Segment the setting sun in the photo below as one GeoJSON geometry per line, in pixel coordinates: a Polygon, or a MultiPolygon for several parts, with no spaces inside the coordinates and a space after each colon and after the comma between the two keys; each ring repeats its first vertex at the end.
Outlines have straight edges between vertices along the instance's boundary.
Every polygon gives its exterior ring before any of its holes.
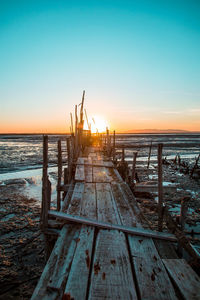
{"type": "MultiPolygon", "coordinates": [[[[98,133],[106,132],[106,128],[108,127],[109,129],[109,125],[107,121],[101,117],[96,115],[95,116],[90,118],[90,117],[88,118],[89,126],[91,126],[91,132],[93,133],[100,132],[98,133]]],[[[85,121],[84,128],[84,129],[88,129],[88,125],[85,121]]]]}

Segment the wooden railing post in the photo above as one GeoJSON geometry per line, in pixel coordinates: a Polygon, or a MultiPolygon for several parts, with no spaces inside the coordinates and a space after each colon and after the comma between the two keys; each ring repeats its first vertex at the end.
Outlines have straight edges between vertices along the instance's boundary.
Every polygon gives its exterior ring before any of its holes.
{"type": "Polygon", "coordinates": [[[162,231],[163,223],[163,186],[162,169],[162,152],[163,144],[158,144],[158,230],[161,231],[162,231]]]}
{"type": "Polygon", "coordinates": [[[113,132],[113,161],[115,161],[115,129],[113,132]]]}
{"type": "Polygon", "coordinates": [[[122,160],[123,164],[125,160],[125,151],[123,146],[122,148],[122,160]]]}
{"type": "Polygon", "coordinates": [[[68,182],[69,184],[71,180],[72,164],[72,153],[70,145],[70,138],[67,138],[67,147],[68,163],[68,182]]]}
{"type": "Polygon", "coordinates": [[[152,140],[150,145],[149,152],[147,165],[147,169],[149,169],[150,160],[152,147],[152,140]]]}
{"type": "Polygon", "coordinates": [[[133,159],[132,170],[131,183],[134,183],[135,178],[136,164],[137,152],[134,152],[133,155],[133,159]]]}
{"type": "Polygon", "coordinates": [[[61,206],[60,207],[61,203],[60,203],[61,201],[61,190],[60,190],[62,175],[62,152],[61,145],[61,141],[59,138],[58,143],[58,173],[57,190],[57,211],[59,211],[61,206]]]}
{"type": "Polygon", "coordinates": [[[48,210],[49,206],[48,201],[48,179],[48,137],[49,136],[45,135],[43,137],[43,165],[42,184],[42,200],[41,219],[41,226],[44,231],[47,226],[48,222],[48,210]]]}

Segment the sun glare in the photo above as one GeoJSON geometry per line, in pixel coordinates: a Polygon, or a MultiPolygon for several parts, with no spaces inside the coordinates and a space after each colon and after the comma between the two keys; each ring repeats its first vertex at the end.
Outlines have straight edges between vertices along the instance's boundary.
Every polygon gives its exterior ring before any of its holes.
{"type": "MultiPolygon", "coordinates": [[[[109,129],[109,125],[107,121],[106,120],[99,116],[95,116],[93,117],[88,119],[89,125],[91,125],[91,132],[93,133],[100,132],[98,133],[106,132],[106,128],[108,127],[109,129]]],[[[84,129],[88,129],[88,125],[86,121],[85,120],[84,129]]]]}

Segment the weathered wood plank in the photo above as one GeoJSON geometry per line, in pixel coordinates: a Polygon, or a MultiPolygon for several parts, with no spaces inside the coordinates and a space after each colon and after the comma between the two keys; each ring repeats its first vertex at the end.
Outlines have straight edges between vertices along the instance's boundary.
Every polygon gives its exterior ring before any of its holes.
{"type": "MultiPolygon", "coordinates": [[[[66,224],[62,229],[55,245],[47,263],[39,280],[33,294],[31,298],[31,300],[52,300],[57,298],[59,294],[59,290],[55,290],[47,289],[47,286],[51,279],[52,273],[54,271],[57,261],[59,255],[66,252],[67,257],[67,261],[70,263],[71,258],[72,260],[73,252],[76,243],[74,239],[74,238],[78,237],[79,229],[81,227],[73,226],[75,225],[66,224]],[[69,251],[66,250],[69,249],[69,251]]],[[[64,275],[62,278],[64,282],[67,278],[68,274],[67,270],[64,275]]]]}
{"type": "Polygon", "coordinates": [[[200,279],[196,273],[194,271],[187,263],[184,259],[163,259],[164,264],[171,277],[178,289],[181,294],[182,298],[182,299],[186,300],[190,299],[191,300],[199,300],[200,298],[200,279]]]}
{"type": "MultiPolygon", "coordinates": [[[[121,232],[116,231],[100,230],[97,238],[92,269],[91,281],[88,299],[137,299],[129,258],[125,237],[125,235],[121,232]]],[[[111,223],[120,223],[120,219],[111,193],[111,188],[110,184],[104,183],[96,183],[97,207],[98,221],[105,221],[111,223]]]]}
{"type": "MultiPolygon", "coordinates": [[[[72,264],[72,266],[64,293],[66,297],[70,297],[76,299],[76,300],[81,299],[79,300],[85,299],[87,290],[87,286],[91,261],[93,243],[94,235],[94,227],[86,226],[83,225],[80,234],[79,239],[72,264]]],[[[82,207],[81,216],[88,216],[96,220],[96,197],[95,184],[89,183],[90,184],[85,184],[85,188],[82,203],[82,207]]]]}
{"type": "Polygon", "coordinates": [[[110,182],[110,177],[109,179],[107,175],[106,168],[104,167],[93,167],[93,182],[99,183],[106,182],[110,182]]]}
{"type": "Polygon", "coordinates": [[[97,218],[97,211],[96,194],[96,187],[94,183],[85,183],[85,187],[83,196],[82,203],[81,216],[83,217],[87,217],[96,220],[97,218]]]}
{"type": "Polygon", "coordinates": [[[126,200],[124,194],[121,189],[119,183],[113,183],[111,184],[113,196],[115,200],[119,213],[121,218],[122,224],[126,224],[127,226],[136,227],[137,227],[137,220],[129,204],[126,200]]]}
{"type": "Polygon", "coordinates": [[[73,193],[74,187],[74,183],[72,180],[68,188],[67,193],[64,199],[61,203],[61,211],[63,211],[63,212],[68,209],[68,207],[70,203],[71,198],[73,193]]]}
{"type": "Polygon", "coordinates": [[[126,183],[122,182],[120,186],[121,189],[124,194],[124,196],[132,209],[134,213],[135,217],[137,221],[137,227],[142,227],[142,225],[140,225],[142,220],[141,211],[135,198],[130,188],[126,183]]]}
{"type": "MultiPolygon", "coordinates": [[[[69,268],[71,265],[73,258],[76,246],[77,241],[79,237],[79,231],[74,233],[74,235],[70,238],[75,242],[71,242],[70,248],[67,249],[63,240],[62,247],[60,247],[60,251],[57,255],[57,261],[55,266],[51,277],[48,284],[48,288],[61,290],[65,277],[67,280],[66,273],[68,274],[69,272],[69,268]]],[[[84,190],[84,183],[76,183],[72,196],[70,204],[68,208],[67,212],[72,215],[80,215],[81,209],[81,203],[83,198],[84,190]]]]}
{"type": "Polygon", "coordinates": [[[97,238],[95,250],[95,254],[93,266],[92,271],[91,281],[88,299],[128,299],[132,300],[137,299],[136,292],[133,280],[131,268],[124,234],[122,232],[114,231],[100,230],[97,238]]]}
{"type": "Polygon", "coordinates": [[[156,239],[155,241],[154,239],[154,243],[159,254],[159,255],[162,259],[167,258],[167,259],[172,258],[170,259],[174,258],[172,259],[178,258],[178,256],[176,252],[175,251],[174,245],[170,242],[168,241],[160,240],[156,239]]]}
{"type": "Polygon", "coordinates": [[[76,183],[74,188],[71,200],[68,208],[67,213],[73,215],[80,215],[81,208],[81,204],[83,196],[84,190],[84,183],[76,183]]]}
{"type": "Polygon", "coordinates": [[[92,183],[93,181],[93,170],[92,165],[86,165],[84,166],[85,170],[85,182],[92,183]]]}
{"type": "MultiPolygon", "coordinates": [[[[70,215],[62,212],[57,212],[52,210],[47,213],[51,217],[55,217],[64,221],[82,224],[97,227],[102,229],[117,230],[127,233],[132,234],[143,237],[148,237],[157,239],[168,240],[173,242],[177,242],[177,238],[172,234],[163,232],[158,232],[141,228],[122,226],[124,225],[113,224],[109,224],[113,222],[113,218],[109,219],[110,222],[108,223],[84,218],[70,215]]],[[[111,211],[111,209],[107,209],[107,212],[111,211]]],[[[98,217],[100,214],[99,212],[98,217]]]]}
{"type": "Polygon", "coordinates": [[[98,220],[101,221],[105,221],[112,224],[119,224],[121,223],[120,220],[115,203],[114,204],[111,192],[111,187],[109,183],[96,183],[97,206],[98,220]]]}
{"type": "Polygon", "coordinates": [[[140,294],[141,299],[147,300],[156,300],[161,299],[165,300],[170,299],[172,300],[177,299],[175,293],[174,289],[171,283],[162,261],[159,256],[152,239],[147,238],[143,238],[129,235],[128,237],[132,259],[133,265],[135,270],[136,278],[140,294]]]}
{"type": "Polygon", "coordinates": [[[82,165],[78,165],[76,166],[75,179],[77,181],[84,181],[85,179],[84,164],[80,164],[82,165]]]}

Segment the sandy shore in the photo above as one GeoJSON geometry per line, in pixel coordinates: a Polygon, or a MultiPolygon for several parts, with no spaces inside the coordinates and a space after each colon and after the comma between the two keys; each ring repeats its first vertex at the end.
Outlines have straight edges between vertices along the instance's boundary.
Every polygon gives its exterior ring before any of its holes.
{"type": "Polygon", "coordinates": [[[40,230],[39,224],[40,212],[40,208],[37,200],[27,198],[23,194],[23,185],[15,184],[4,186],[0,186],[0,268],[0,299],[30,299],[36,284],[45,265],[44,252],[44,246],[43,237],[40,230]]]}

